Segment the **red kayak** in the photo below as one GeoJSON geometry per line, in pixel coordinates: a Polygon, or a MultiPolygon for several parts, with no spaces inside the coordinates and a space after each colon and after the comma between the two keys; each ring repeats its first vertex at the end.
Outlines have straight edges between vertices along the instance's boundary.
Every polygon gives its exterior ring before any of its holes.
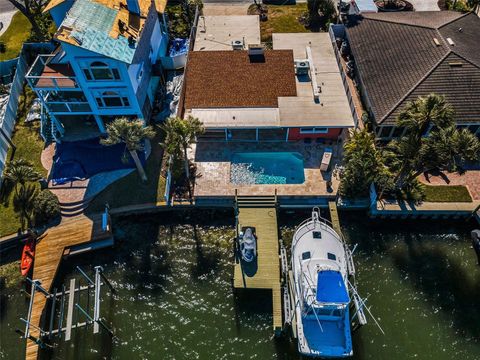
{"type": "Polygon", "coordinates": [[[22,276],[26,276],[28,273],[33,263],[35,251],[35,240],[33,239],[28,239],[23,248],[21,260],[21,272],[22,276]]]}

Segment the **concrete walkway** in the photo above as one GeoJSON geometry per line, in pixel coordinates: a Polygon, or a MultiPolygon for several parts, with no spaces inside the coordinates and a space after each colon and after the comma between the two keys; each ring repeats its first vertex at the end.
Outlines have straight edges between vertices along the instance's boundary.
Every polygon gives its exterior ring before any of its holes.
{"type": "Polygon", "coordinates": [[[415,11],[440,11],[439,7],[438,6],[438,0],[409,0],[412,4],[414,7],[415,11]]]}

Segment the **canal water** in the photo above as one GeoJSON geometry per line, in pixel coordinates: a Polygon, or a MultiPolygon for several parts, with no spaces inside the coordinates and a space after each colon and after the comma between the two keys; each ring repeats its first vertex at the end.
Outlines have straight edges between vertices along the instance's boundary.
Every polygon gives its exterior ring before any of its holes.
{"type": "MultiPolygon", "coordinates": [[[[72,342],[62,342],[46,358],[63,359],[297,359],[296,346],[289,338],[272,339],[271,299],[268,293],[251,292],[234,295],[231,286],[233,271],[232,263],[233,213],[203,212],[173,215],[165,213],[149,216],[117,219],[114,224],[117,242],[115,248],[73,258],[63,266],[57,280],[58,287],[76,274],[75,265],[91,273],[94,265],[103,265],[106,275],[118,292],[114,296],[105,291],[102,297],[102,317],[114,328],[116,339],[112,340],[105,332],[94,336],[91,329],[75,330],[72,342]]],[[[345,236],[350,244],[359,244],[355,253],[358,289],[386,332],[384,336],[372,322],[354,333],[354,359],[397,360],[403,359],[468,360],[480,359],[480,270],[470,243],[469,232],[475,224],[462,222],[453,223],[428,221],[402,222],[388,220],[374,221],[358,215],[341,214],[341,220],[345,236]]],[[[22,326],[18,318],[26,315],[27,305],[20,284],[3,291],[0,322],[0,359],[23,359],[24,343],[13,330],[22,326]]],[[[296,225],[305,219],[309,213],[281,213],[280,220],[282,238],[288,243],[296,225]]]]}

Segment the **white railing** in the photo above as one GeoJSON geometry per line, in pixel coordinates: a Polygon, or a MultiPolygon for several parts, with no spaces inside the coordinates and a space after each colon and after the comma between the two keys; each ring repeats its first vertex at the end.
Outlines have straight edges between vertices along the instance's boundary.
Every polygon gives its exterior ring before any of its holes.
{"type": "Polygon", "coordinates": [[[56,54],[41,54],[43,55],[38,55],[30,69],[25,77],[29,84],[33,88],[52,88],[56,89],[67,88],[79,88],[76,77],[72,76],[42,76],[44,68],[51,63],[56,54]],[[37,85],[40,80],[44,80],[40,87],[37,85]],[[65,80],[69,80],[69,82],[65,82],[65,80]],[[64,83],[60,83],[61,80],[64,83]]]}

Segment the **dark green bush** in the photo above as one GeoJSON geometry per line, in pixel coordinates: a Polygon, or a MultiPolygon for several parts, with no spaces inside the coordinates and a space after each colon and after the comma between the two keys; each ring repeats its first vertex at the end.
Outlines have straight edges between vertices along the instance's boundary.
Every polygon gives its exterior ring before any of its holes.
{"type": "Polygon", "coordinates": [[[57,196],[47,189],[40,192],[35,199],[34,204],[34,209],[35,223],[37,226],[44,225],[60,216],[60,205],[57,196]]]}

